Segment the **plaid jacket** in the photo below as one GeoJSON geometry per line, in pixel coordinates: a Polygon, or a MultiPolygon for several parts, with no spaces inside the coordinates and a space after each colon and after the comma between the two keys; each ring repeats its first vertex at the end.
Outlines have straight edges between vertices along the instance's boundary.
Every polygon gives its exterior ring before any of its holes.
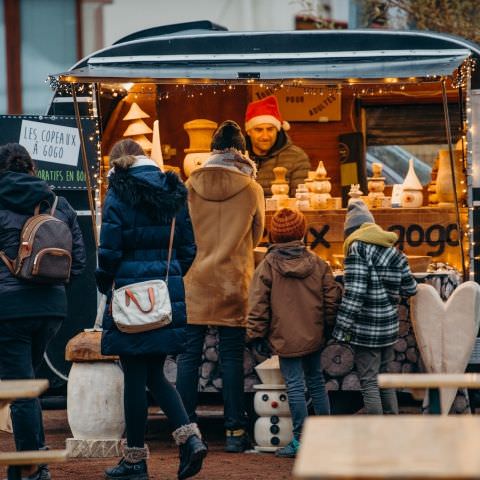
{"type": "Polygon", "coordinates": [[[344,284],[344,295],[337,316],[336,324],[333,335],[337,340],[362,346],[379,348],[393,344],[397,340],[399,327],[398,314],[397,308],[400,296],[410,297],[416,294],[416,282],[410,271],[405,255],[394,247],[385,247],[360,241],[356,241],[350,245],[348,254],[345,259],[344,284]]]}

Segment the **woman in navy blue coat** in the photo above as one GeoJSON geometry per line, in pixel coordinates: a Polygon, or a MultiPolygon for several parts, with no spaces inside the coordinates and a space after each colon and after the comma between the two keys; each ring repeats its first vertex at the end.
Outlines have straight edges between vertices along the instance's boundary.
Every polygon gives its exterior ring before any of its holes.
{"type": "Polygon", "coordinates": [[[144,443],[145,426],[147,418],[147,386],[166,415],[174,429],[173,436],[180,449],[179,479],[191,477],[199,472],[207,450],[196,424],[190,422],[178,393],[165,377],[163,371],[166,355],[184,351],[186,336],[186,314],[183,278],[193,261],[196,251],[192,227],[187,207],[187,190],[177,175],[172,172],[163,173],[153,161],[145,156],[141,147],[134,141],[128,139],[117,142],[110,153],[110,163],[114,167],[109,177],[109,187],[104,204],[96,277],[99,291],[110,296],[112,287],[117,288],[133,283],[165,278],[171,225],[174,217],[176,221],[168,284],[173,316],[171,324],[159,329],[138,333],[123,333],[117,329],[110,314],[105,315],[103,324],[102,353],[108,355],[119,355],[124,374],[125,385],[124,396],[127,442],[122,459],[118,465],[105,471],[108,479],[144,480],[148,478],[146,460],[148,451],[144,443]]]}

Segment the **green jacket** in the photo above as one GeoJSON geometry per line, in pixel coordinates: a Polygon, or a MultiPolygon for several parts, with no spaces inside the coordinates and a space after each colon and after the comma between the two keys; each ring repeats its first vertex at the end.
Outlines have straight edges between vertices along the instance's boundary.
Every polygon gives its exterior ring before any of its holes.
{"type": "Polygon", "coordinates": [[[289,197],[294,197],[297,186],[307,178],[308,172],[311,168],[310,160],[306,153],[300,148],[292,144],[291,140],[282,129],[279,134],[276,142],[270,151],[266,156],[256,156],[252,151],[249,137],[247,137],[247,146],[251,159],[257,163],[258,172],[256,180],[262,186],[265,197],[272,197],[271,184],[275,177],[273,172],[273,168],[278,167],[285,167],[287,171],[286,177],[290,185],[289,197]]]}

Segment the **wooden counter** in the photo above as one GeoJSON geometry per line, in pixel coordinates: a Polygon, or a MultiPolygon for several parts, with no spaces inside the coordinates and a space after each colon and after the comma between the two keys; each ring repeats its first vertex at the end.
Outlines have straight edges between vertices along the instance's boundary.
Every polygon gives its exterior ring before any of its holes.
{"type": "MultiPolygon", "coordinates": [[[[382,208],[370,209],[376,221],[385,230],[393,231],[399,235],[399,247],[408,255],[428,255],[432,257],[432,261],[449,263],[462,272],[458,230],[456,224],[456,216],[454,207],[447,208],[433,207],[409,208],[382,208]]],[[[344,228],[346,209],[304,211],[307,221],[307,230],[306,241],[317,254],[329,261],[335,266],[336,261],[333,255],[343,254],[344,228]]],[[[462,228],[466,231],[467,217],[467,208],[460,208],[462,228]]],[[[268,241],[268,232],[272,216],[275,212],[267,210],[265,241],[268,241]]],[[[467,244],[464,252],[468,252],[467,244]]]]}

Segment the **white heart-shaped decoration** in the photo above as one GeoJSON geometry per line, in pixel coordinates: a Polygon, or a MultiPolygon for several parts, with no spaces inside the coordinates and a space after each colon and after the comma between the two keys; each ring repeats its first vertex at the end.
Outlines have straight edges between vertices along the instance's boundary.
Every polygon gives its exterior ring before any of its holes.
{"type": "MultiPolygon", "coordinates": [[[[451,295],[446,302],[443,302],[435,288],[427,284],[419,284],[416,296],[411,300],[411,318],[418,347],[427,372],[432,373],[464,373],[474,347],[480,319],[480,287],[476,282],[468,281],[459,286],[451,295]]],[[[442,413],[447,414],[455,398],[456,390],[444,388],[441,391],[441,407],[442,413]]]]}

